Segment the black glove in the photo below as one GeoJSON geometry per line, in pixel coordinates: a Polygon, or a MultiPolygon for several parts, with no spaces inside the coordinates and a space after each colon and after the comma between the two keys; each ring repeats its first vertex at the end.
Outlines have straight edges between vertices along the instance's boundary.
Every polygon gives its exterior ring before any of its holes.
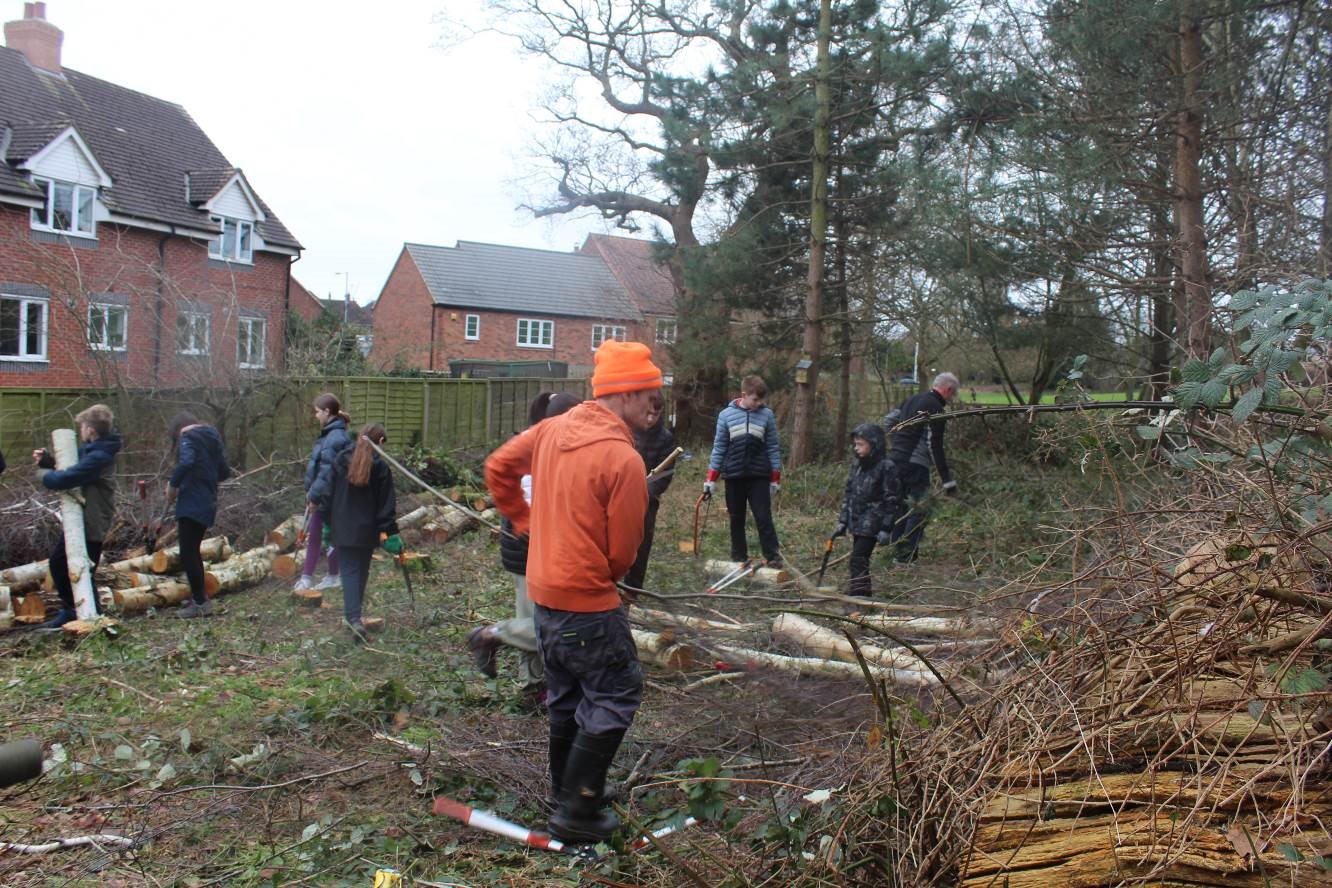
{"type": "Polygon", "coordinates": [[[846,534],[849,526],[844,522],[839,522],[836,526],[832,534],[832,538],[840,537],[846,534]]]}
{"type": "Polygon", "coordinates": [[[49,450],[43,449],[37,464],[39,468],[46,469],[56,469],[56,464],[55,457],[49,450]]]}
{"type": "Polygon", "coordinates": [[[890,545],[891,537],[889,531],[885,530],[881,530],[877,535],[876,540],[877,544],[882,547],[890,545]]]}

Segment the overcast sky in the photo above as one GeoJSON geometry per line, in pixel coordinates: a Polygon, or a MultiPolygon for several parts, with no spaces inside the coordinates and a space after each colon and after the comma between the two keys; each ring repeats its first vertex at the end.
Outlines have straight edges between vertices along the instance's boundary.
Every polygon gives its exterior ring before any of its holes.
{"type": "MultiPolygon", "coordinates": [[[[545,72],[501,38],[487,34],[441,50],[436,13],[471,19],[481,0],[392,0],[376,3],[341,3],[324,0],[47,0],[47,19],[65,32],[61,63],[69,68],[181,104],[305,246],[293,274],[320,297],[342,294],[345,271],[352,297],[361,304],[375,299],[405,240],[444,245],[466,240],[561,250],[575,249],[588,231],[609,231],[598,218],[553,223],[516,208],[526,195],[516,181],[531,175],[530,149],[545,72]]],[[[23,17],[22,0],[0,0],[0,16],[6,21],[23,17]]]]}

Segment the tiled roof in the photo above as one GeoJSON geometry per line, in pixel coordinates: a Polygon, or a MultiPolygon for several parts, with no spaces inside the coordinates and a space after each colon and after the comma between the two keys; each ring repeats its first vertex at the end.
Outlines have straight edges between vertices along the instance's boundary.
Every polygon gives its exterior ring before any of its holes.
{"type": "Polygon", "coordinates": [[[640,239],[590,234],[580,250],[600,256],[623,286],[642,314],[658,316],[673,316],[676,312],[675,288],[668,268],[654,259],[657,245],[650,241],[640,239]]]}
{"type": "Polygon", "coordinates": [[[324,311],[329,312],[346,323],[356,325],[371,326],[373,321],[371,307],[365,306],[342,299],[330,299],[317,299],[324,311]]]}
{"type": "MultiPolygon", "coordinates": [[[[17,165],[72,124],[114,184],[101,192],[102,200],[112,212],[141,219],[191,227],[197,230],[215,230],[206,213],[188,200],[185,176],[192,171],[235,171],[233,166],[182,107],[66,68],[60,76],[32,68],[20,52],[0,46],[0,123],[12,129],[4,163],[0,163],[0,193],[31,196],[34,191],[17,165]]],[[[300,244],[266,205],[267,220],[257,225],[262,239],[273,244],[300,249],[300,244]]]]}
{"type": "Polygon", "coordinates": [[[602,259],[598,256],[460,241],[454,248],[408,243],[405,247],[420,271],[436,305],[578,317],[637,320],[642,316],[602,259]]]}

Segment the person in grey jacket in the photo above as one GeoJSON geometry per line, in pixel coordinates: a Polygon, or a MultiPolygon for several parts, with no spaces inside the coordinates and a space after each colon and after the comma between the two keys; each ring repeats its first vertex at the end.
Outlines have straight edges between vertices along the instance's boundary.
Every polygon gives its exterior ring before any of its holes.
{"type": "Polygon", "coordinates": [[[891,537],[897,548],[895,559],[900,564],[908,564],[916,559],[928,515],[922,503],[930,489],[930,465],[938,471],[945,495],[956,495],[957,485],[950,472],[943,447],[945,423],[936,418],[957,395],[959,388],[958,378],[950,373],[940,373],[934,380],[931,390],[913,395],[884,417],[883,426],[893,435],[889,459],[895,465],[902,491],[891,537]],[[909,424],[905,429],[896,428],[910,420],[924,417],[932,418],[928,422],[920,421],[909,424]]]}
{"type": "Polygon", "coordinates": [[[753,512],[764,557],[770,565],[780,565],[779,542],[771,514],[771,497],[780,490],[780,454],[777,425],[774,412],[765,405],[768,390],[765,381],[759,376],[747,376],[742,380],[741,395],[719,412],[703,495],[712,497],[718,478],[726,481],[726,503],[730,521],[731,561],[747,561],[748,546],[745,532],[746,507],[753,512]]]}
{"type": "Polygon", "coordinates": [[[306,551],[301,575],[293,587],[297,590],[315,588],[322,590],[339,587],[340,583],[338,555],[335,547],[328,547],[327,570],[323,579],[315,586],[313,576],[321,553],[325,547],[323,530],[328,523],[326,515],[315,505],[322,500],[331,481],[334,462],[341,451],[352,443],[347,430],[350,419],[335,395],[326,392],[318,396],[313,403],[315,420],[321,424],[321,430],[313,446],[307,465],[304,480],[306,494],[307,530],[306,551]]]}
{"type": "Polygon", "coordinates": [[[177,611],[177,616],[185,619],[212,615],[213,605],[206,592],[204,567],[199,548],[206,532],[216,519],[218,485],[231,476],[220,434],[213,426],[201,423],[189,412],[180,412],[172,419],[169,431],[177,459],[168,483],[167,494],[168,503],[174,503],[177,522],[180,559],[191,589],[191,599],[177,611]]]}
{"type": "Polygon", "coordinates": [[[877,424],[870,422],[858,426],[853,432],[853,446],[856,458],[848,476],[837,526],[832,534],[834,538],[850,532],[853,541],[849,567],[851,596],[871,597],[870,557],[876,545],[885,546],[890,545],[890,535],[900,496],[900,484],[893,464],[885,458],[885,434],[877,424]]]}
{"type": "MultiPolygon", "coordinates": [[[[123,441],[113,427],[114,415],[106,405],[95,404],[76,415],[81,443],[76,464],[64,470],[56,470],[54,456],[42,448],[32,453],[41,485],[50,490],[80,490],[84,500],[84,523],[85,545],[91,569],[95,568],[100,558],[104,538],[114,520],[115,502],[115,462],[123,441]]],[[[77,618],[77,614],[63,534],[57,540],[49,556],[48,569],[61,603],[60,611],[38,628],[54,630],[77,618]]],[[[94,606],[101,612],[94,594],[94,606]]]]}

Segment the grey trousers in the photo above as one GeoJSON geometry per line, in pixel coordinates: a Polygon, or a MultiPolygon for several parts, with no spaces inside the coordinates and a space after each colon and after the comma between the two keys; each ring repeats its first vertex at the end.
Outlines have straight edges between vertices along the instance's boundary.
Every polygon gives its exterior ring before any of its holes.
{"type": "Polygon", "coordinates": [[[593,734],[628,730],[641,703],[644,680],[625,607],[603,612],[585,613],[555,610],[535,605],[537,635],[544,662],[547,686],[547,704],[552,724],[575,720],[580,730],[593,734]]]}
{"type": "Polygon", "coordinates": [[[528,596],[526,576],[511,573],[515,587],[514,617],[494,623],[495,637],[504,644],[519,650],[518,680],[523,687],[530,687],[541,683],[545,677],[537,642],[533,604],[528,596]]]}

